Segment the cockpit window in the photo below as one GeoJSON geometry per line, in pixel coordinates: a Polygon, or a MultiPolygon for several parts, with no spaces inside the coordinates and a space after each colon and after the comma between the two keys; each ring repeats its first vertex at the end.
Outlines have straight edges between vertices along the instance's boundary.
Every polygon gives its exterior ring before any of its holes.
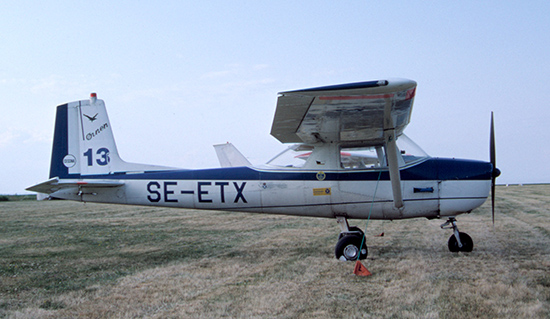
{"type": "Polygon", "coordinates": [[[299,168],[303,167],[306,161],[311,154],[314,148],[313,146],[306,145],[300,144],[292,145],[282,152],[277,155],[272,159],[265,164],[271,166],[293,168],[299,168]]]}
{"type": "Polygon", "coordinates": [[[413,141],[409,137],[403,134],[397,139],[397,145],[399,149],[403,159],[406,164],[412,163],[429,157],[429,155],[413,141]]]}
{"type": "MultiPolygon", "coordinates": [[[[340,167],[333,169],[373,169],[382,168],[387,166],[387,161],[385,153],[385,148],[382,146],[370,146],[372,147],[348,148],[342,148],[340,151],[340,167]]],[[[314,145],[296,144],[291,146],[266,163],[265,165],[288,168],[302,168],[314,150],[314,145]]],[[[398,157],[399,166],[404,166],[429,157],[424,151],[409,138],[403,134],[397,139],[397,145],[399,149],[398,157]]]]}
{"type": "MultiPolygon", "coordinates": [[[[372,146],[374,147],[352,148],[346,148],[341,150],[341,167],[344,169],[374,169],[388,166],[387,165],[387,159],[385,153],[385,148],[382,146],[372,146]]],[[[398,157],[399,166],[401,167],[415,162],[427,158],[428,156],[420,147],[404,134],[402,134],[397,140],[397,145],[399,150],[398,157]]]]}
{"type": "Polygon", "coordinates": [[[386,166],[386,163],[383,146],[376,146],[378,147],[358,148],[341,149],[340,156],[341,168],[346,169],[371,169],[386,166]]]}

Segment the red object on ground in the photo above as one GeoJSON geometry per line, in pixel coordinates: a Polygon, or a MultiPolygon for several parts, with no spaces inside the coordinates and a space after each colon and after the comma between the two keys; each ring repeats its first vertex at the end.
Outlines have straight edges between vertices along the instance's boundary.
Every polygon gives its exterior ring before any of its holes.
{"type": "Polygon", "coordinates": [[[358,260],[357,260],[355,266],[354,271],[353,273],[358,276],[369,276],[373,274],[358,260]]]}

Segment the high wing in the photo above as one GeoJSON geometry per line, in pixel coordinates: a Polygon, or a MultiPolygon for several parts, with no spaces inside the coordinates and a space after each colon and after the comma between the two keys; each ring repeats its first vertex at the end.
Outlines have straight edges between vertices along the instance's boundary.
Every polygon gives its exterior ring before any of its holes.
{"type": "Polygon", "coordinates": [[[386,151],[395,207],[402,208],[403,204],[400,181],[396,141],[410,121],[411,112],[416,90],[416,81],[404,79],[371,81],[329,86],[283,92],[279,96],[271,133],[276,138],[283,143],[298,143],[332,145],[343,147],[384,146],[386,151]]]}
{"type": "Polygon", "coordinates": [[[278,101],[271,132],[273,136],[283,143],[337,143],[344,147],[350,147],[384,145],[384,130],[394,128],[397,137],[401,134],[409,122],[416,88],[416,81],[401,79],[390,80],[372,81],[321,87],[293,91],[281,92],[278,101]]]}

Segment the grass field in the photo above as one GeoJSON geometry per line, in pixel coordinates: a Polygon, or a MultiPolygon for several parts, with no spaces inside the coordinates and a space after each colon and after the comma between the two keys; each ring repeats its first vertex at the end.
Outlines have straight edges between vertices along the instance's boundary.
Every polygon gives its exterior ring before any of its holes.
{"type": "MultiPolygon", "coordinates": [[[[451,231],[438,228],[444,220],[371,221],[367,233],[369,257],[363,262],[374,275],[366,277],[352,275],[354,263],[336,261],[333,252],[339,230],[335,220],[281,216],[76,203],[65,201],[0,201],[0,317],[15,318],[207,318],[211,317],[256,318],[267,317],[290,318],[356,317],[415,318],[550,318],[550,185],[524,186],[498,187],[496,224],[493,229],[488,203],[471,214],[458,216],[460,230],[469,233],[475,242],[472,253],[449,253],[446,244],[451,231]]],[[[364,229],[366,221],[351,221],[364,229]]]]}

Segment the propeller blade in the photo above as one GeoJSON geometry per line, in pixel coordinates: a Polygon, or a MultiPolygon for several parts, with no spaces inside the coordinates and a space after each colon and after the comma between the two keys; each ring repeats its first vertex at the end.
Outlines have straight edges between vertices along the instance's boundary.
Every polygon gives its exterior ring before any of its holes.
{"type": "Polygon", "coordinates": [[[491,195],[492,213],[492,221],[494,227],[495,217],[495,178],[493,177],[491,188],[491,195]]]}
{"type": "Polygon", "coordinates": [[[492,221],[494,226],[495,208],[495,187],[497,174],[498,170],[496,167],[496,148],[495,143],[494,120],[494,116],[492,111],[491,115],[490,138],[490,161],[493,167],[493,170],[491,182],[491,192],[492,214],[492,221]]]}
{"type": "Polygon", "coordinates": [[[493,166],[494,170],[496,167],[496,152],[495,141],[494,122],[494,116],[492,111],[491,113],[491,117],[490,136],[490,161],[493,166]]]}

